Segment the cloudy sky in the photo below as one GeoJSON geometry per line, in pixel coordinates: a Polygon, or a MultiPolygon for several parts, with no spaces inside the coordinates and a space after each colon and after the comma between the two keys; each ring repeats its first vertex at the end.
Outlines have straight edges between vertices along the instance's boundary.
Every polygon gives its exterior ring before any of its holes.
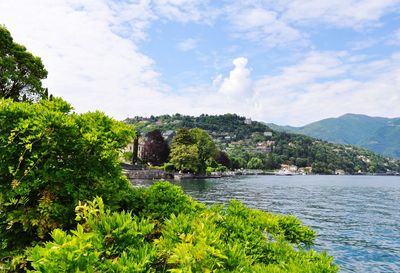
{"type": "Polygon", "coordinates": [[[282,124],[301,125],[324,118],[342,115],[349,112],[377,116],[400,117],[400,0],[283,0],[279,1],[259,0],[224,1],[188,0],[56,0],[0,0],[0,24],[4,24],[11,32],[15,41],[26,46],[30,52],[40,56],[49,73],[45,84],[53,94],[70,101],[78,112],[98,109],[118,119],[139,115],[144,116],[169,113],[197,114],[237,113],[257,120],[282,124]]]}

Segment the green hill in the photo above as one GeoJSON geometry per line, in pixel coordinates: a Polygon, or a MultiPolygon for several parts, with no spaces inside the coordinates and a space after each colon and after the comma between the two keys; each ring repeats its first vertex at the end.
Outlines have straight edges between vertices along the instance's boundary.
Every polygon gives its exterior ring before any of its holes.
{"type": "Polygon", "coordinates": [[[140,117],[124,120],[128,123],[134,124],[139,132],[143,134],[156,129],[160,129],[166,137],[171,137],[176,130],[183,127],[190,128],[200,128],[206,130],[213,138],[221,150],[226,151],[234,161],[242,162],[242,167],[253,158],[258,158],[262,160],[265,169],[279,168],[281,164],[295,165],[299,167],[312,167],[314,173],[333,173],[338,169],[344,170],[348,173],[365,172],[374,172],[385,173],[389,171],[400,171],[400,161],[391,160],[364,149],[349,145],[334,144],[307,136],[298,134],[277,131],[260,122],[252,121],[234,114],[216,115],[203,115],[196,117],[175,114],[146,118],[140,117]]]}
{"type": "Polygon", "coordinates": [[[302,127],[280,126],[273,124],[267,124],[276,130],[302,134],[317,138],[334,143],[350,144],[362,147],[383,155],[396,158],[400,158],[400,118],[396,118],[392,119],[379,117],[372,117],[364,115],[351,114],[347,114],[336,118],[330,118],[315,122],[302,127]]]}

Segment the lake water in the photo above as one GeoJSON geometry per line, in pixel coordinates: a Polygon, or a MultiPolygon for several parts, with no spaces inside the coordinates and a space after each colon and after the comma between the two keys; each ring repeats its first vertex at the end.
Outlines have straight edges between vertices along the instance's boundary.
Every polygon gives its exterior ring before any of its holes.
{"type": "Polygon", "coordinates": [[[341,272],[400,272],[400,177],[356,176],[244,176],[230,178],[184,181],[175,183],[181,185],[185,192],[198,200],[208,204],[217,203],[224,203],[233,198],[240,200],[251,207],[282,214],[293,214],[302,220],[304,224],[312,227],[318,234],[316,241],[315,249],[327,251],[341,267],[341,272]]]}

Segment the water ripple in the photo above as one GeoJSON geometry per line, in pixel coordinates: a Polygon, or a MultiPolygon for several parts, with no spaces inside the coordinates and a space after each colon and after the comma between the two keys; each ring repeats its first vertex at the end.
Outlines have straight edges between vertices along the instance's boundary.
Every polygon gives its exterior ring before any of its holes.
{"type": "Polygon", "coordinates": [[[325,250],[334,257],[341,268],[341,272],[400,272],[400,177],[334,176],[299,176],[287,177],[263,176],[219,179],[215,180],[205,180],[183,181],[179,183],[185,191],[196,199],[208,204],[219,203],[225,203],[234,198],[244,202],[248,206],[282,214],[293,214],[317,231],[316,250],[325,250]]]}

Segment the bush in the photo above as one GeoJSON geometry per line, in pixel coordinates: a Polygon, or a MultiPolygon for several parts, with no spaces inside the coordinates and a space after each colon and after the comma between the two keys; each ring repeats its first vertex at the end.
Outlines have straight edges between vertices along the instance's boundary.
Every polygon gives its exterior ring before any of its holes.
{"type": "Polygon", "coordinates": [[[147,188],[137,188],[129,199],[130,199],[131,207],[135,213],[139,215],[152,217],[154,219],[162,221],[170,217],[172,214],[177,215],[180,213],[191,213],[200,209],[205,208],[205,206],[200,203],[196,202],[189,196],[183,193],[182,189],[176,186],[172,186],[169,182],[164,181],[160,181],[147,188]]]}
{"type": "Polygon", "coordinates": [[[46,243],[44,247],[35,246],[30,252],[29,258],[35,270],[30,272],[150,272],[152,266],[156,259],[156,253],[155,246],[151,244],[151,240],[148,236],[154,231],[154,225],[147,218],[140,218],[129,213],[124,212],[118,213],[105,210],[103,202],[101,198],[97,198],[87,205],[80,205],[76,208],[77,214],[77,220],[82,221],[82,225],[78,224],[77,228],[69,233],[69,234],[59,229],[55,229],[51,234],[52,238],[52,242],[46,243]]]}
{"type": "Polygon", "coordinates": [[[303,226],[299,220],[292,216],[280,216],[248,208],[238,201],[232,201],[226,206],[220,205],[207,208],[183,194],[179,188],[168,183],[160,182],[147,189],[136,189],[139,193],[147,195],[147,200],[139,216],[131,213],[106,211],[100,197],[86,205],[79,205],[76,210],[79,223],[76,229],[68,233],[58,229],[52,232],[52,241],[42,246],[37,246],[28,252],[33,268],[38,272],[297,272],[337,272],[338,268],[333,263],[333,259],[324,253],[319,254],[309,249],[316,234],[310,228],[303,226]],[[153,200],[164,196],[160,206],[153,200]],[[158,218],[156,226],[150,215],[154,215],[158,218]],[[153,214],[158,210],[163,212],[160,219],[161,214],[153,214]],[[171,209],[167,209],[167,204],[173,205],[171,209]]]}
{"type": "Polygon", "coordinates": [[[264,165],[261,159],[254,157],[252,158],[251,158],[247,164],[247,168],[250,169],[261,169],[265,166],[264,165]]]}
{"type": "Polygon", "coordinates": [[[174,164],[170,163],[164,163],[163,168],[164,170],[168,172],[172,172],[176,170],[175,169],[174,164]]]}
{"type": "Polygon", "coordinates": [[[49,232],[56,228],[70,228],[74,223],[74,209],[79,200],[89,200],[100,194],[111,208],[125,208],[124,204],[131,189],[127,180],[122,174],[119,161],[120,151],[134,136],[134,128],[109,118],[99,112],[88,113],[79,115],[71,112],[73,107],[61,99],[45,100],[35,104],[0,100],[0,254],[3,258],[11,251],[20,249],[37,241],[48,239],[49,232]]]}

